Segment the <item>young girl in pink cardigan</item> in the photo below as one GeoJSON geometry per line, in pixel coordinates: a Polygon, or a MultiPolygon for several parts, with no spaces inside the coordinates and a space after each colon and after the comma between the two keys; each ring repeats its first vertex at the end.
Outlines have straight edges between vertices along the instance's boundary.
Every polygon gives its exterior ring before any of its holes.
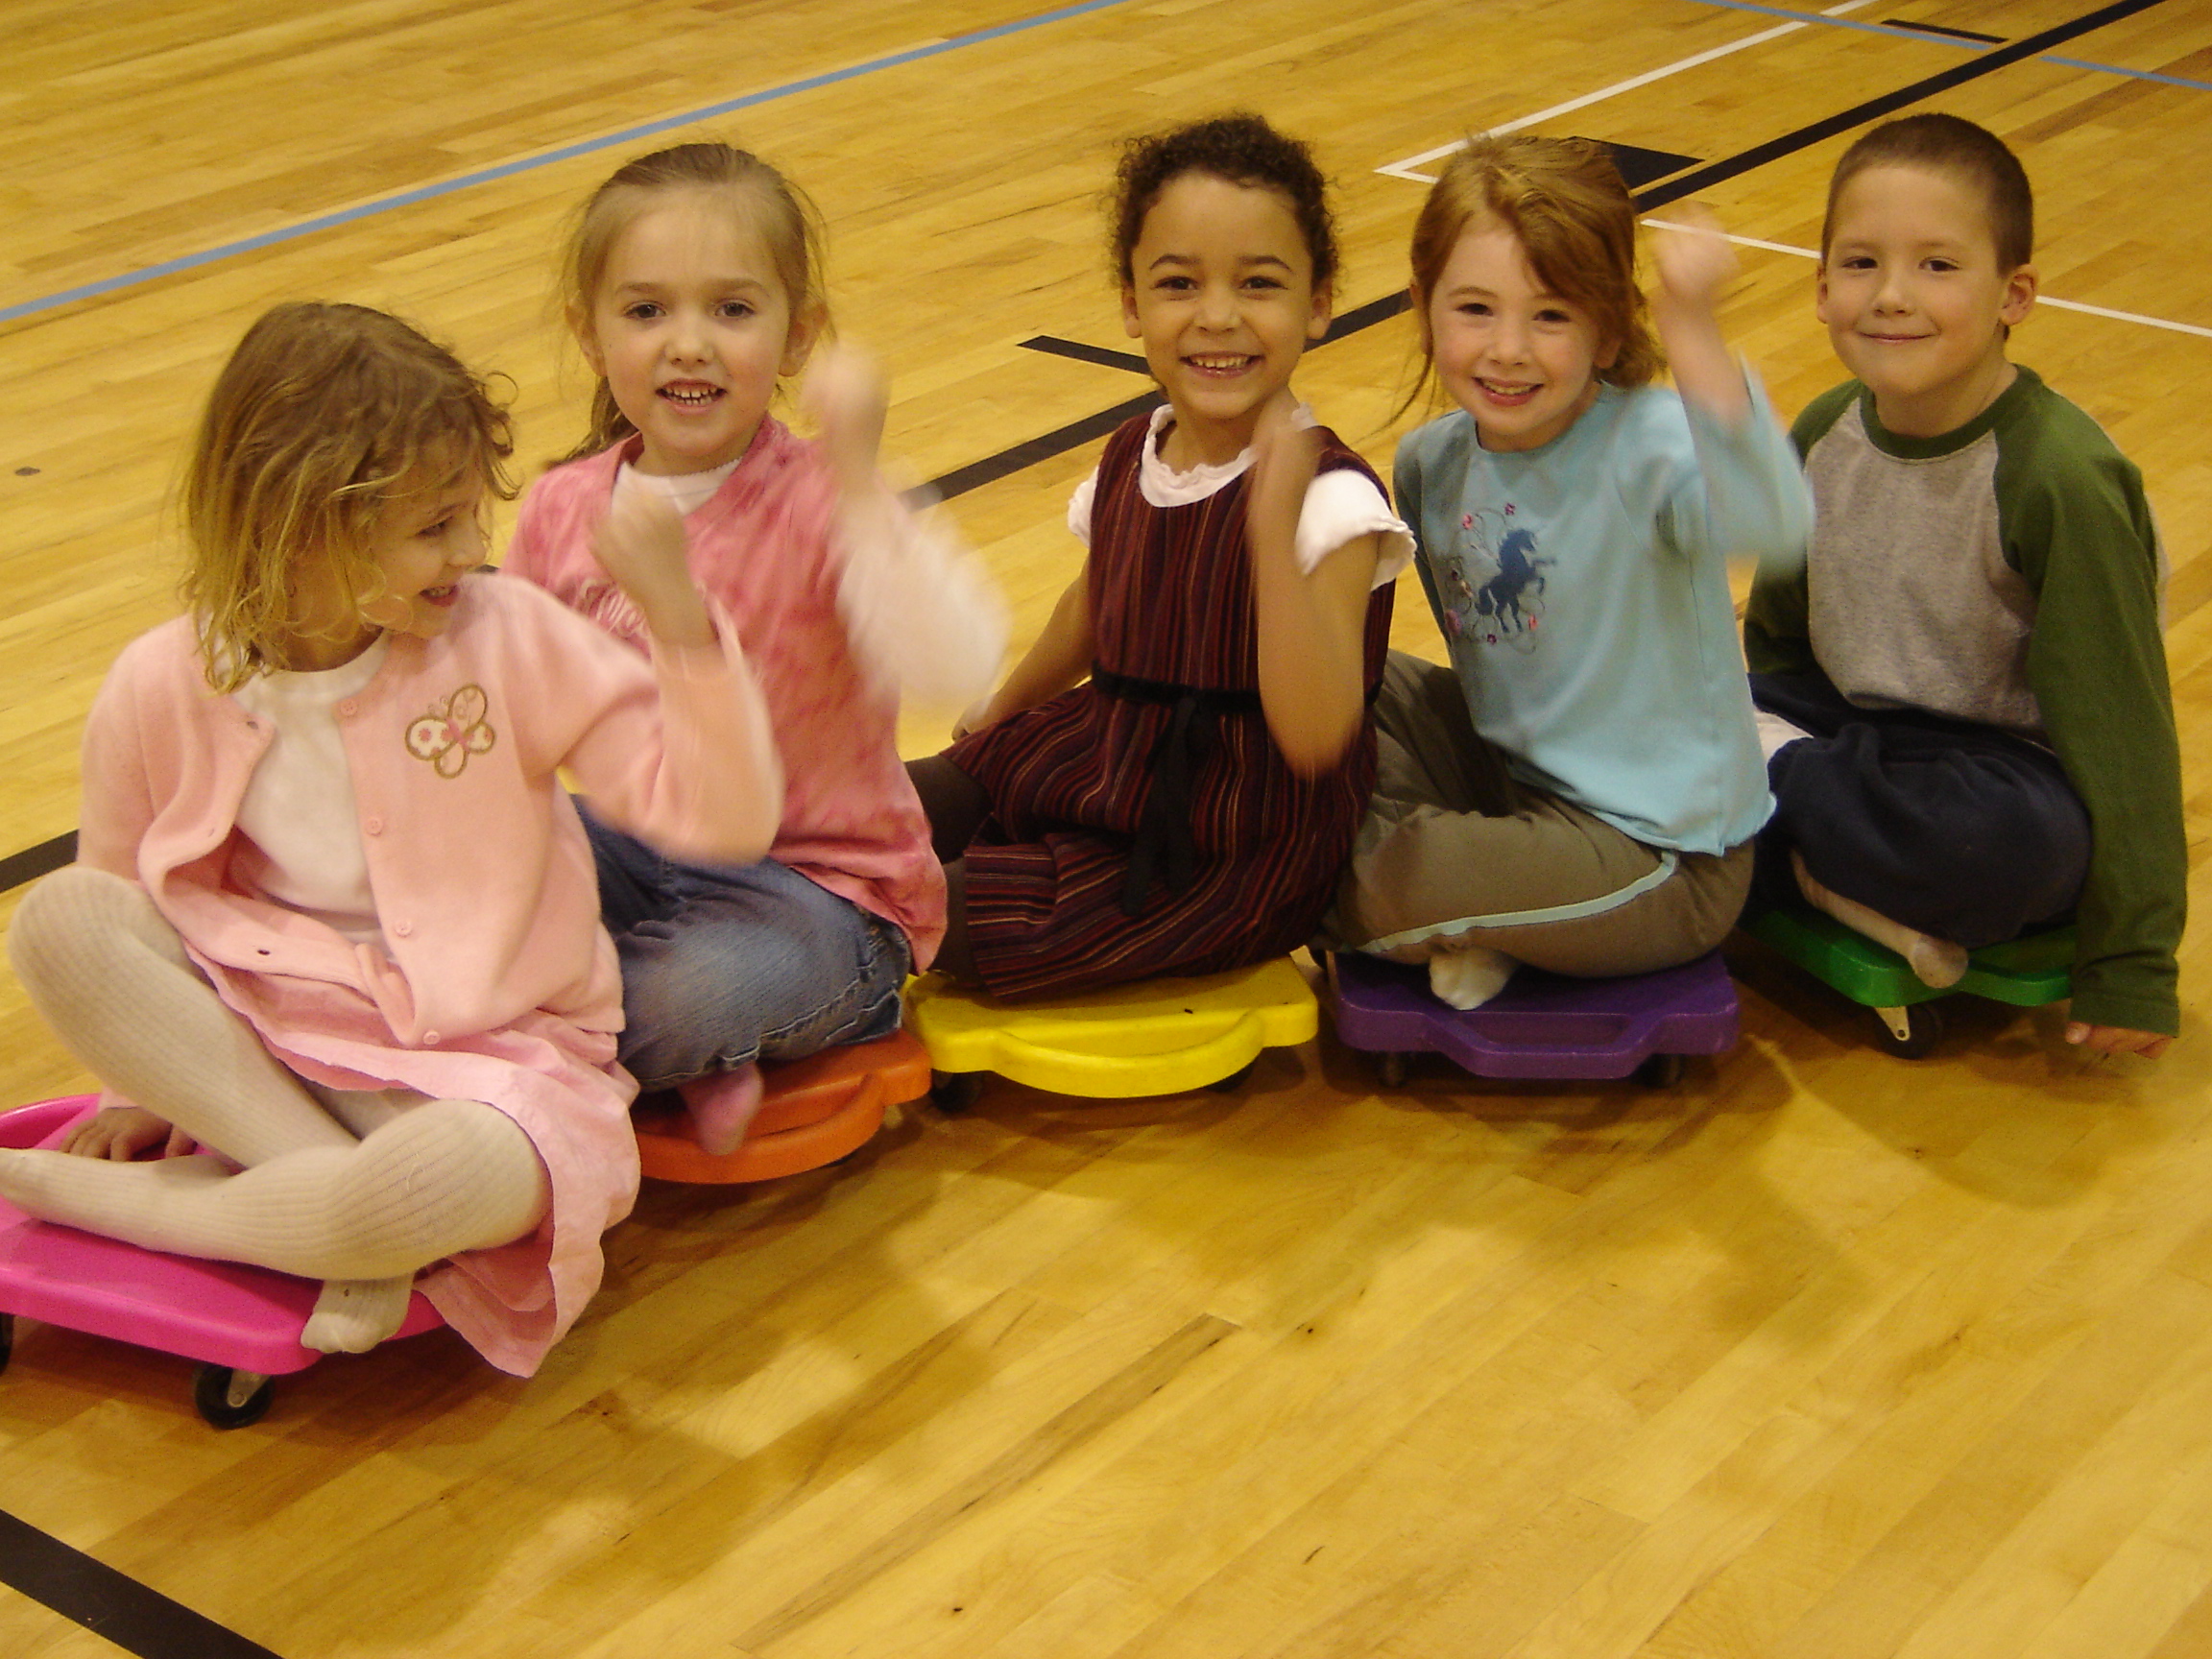
{"type": "Polygon", "coordinates": [[[615,958],[600,921],[590,849],[558,770],[568,768],[602,815],[689,857],[757,857],[781,819],[782,783],[762,704],[733,630],[692,587],[676,516],[644,508],[607,522],[597,552],[643,620],[651,660],[616,643],[528,584],[483,573],[485,494],[507,490],[508,423],[474,375],[402,323],[358,306],[304,304],[276,308],[250,329],[214,387],[186,482],[189,612],[127,647],[103,686],[86,727],[80,859],[27,895],[9,936],[14,966],[36,1006],[115,1101],[63,1153],[0,1152],[0,1190],[29,1213],[160,1249],[256,1263],[327,1282],[301,1340],[321,1349],[365,1349],[397,1328],[415,1277],[450,1324],[498,1366],[526,1376],[597,1288],[601,1233],[629,1211],[637,1181],[615,958]],[[171,1126],[213,1154],[131,1163],[171,1126]]]}

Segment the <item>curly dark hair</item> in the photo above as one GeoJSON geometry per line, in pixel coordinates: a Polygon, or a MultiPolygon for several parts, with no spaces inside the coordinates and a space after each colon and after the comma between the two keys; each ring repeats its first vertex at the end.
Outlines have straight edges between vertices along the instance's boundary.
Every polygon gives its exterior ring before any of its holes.
{"type": "Polygon", "coordinates": [[[1281,133],[1256,113],[1236,111],[1125,141],[1114,187],[1111,241],[1114,271],[1123,286],[1134,282],[1132,257],[1145,219],[1168,182],[1188,173],[1207,174],[1242,186],[1280,191],[1290,206],[1311,258],[1314,287],[1330,284],[1339,267],[1334,224],[1327,200],[1327,183],[1306,144],[1281,133]]]}

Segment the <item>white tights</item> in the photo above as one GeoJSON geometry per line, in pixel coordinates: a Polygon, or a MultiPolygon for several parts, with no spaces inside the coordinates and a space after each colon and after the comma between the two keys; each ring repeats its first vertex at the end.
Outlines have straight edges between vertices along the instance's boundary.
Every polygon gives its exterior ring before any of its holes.
{"type": "Polygon", "coordinates": [[[36,1006],[71,1051],[108,1086],[247,1167],[234,1175],[206,1156],[136,1164],[0,1150],[0,1192],[29,1213],[159,1250],[245,1262],[327,1282],[301,1341],[316,1348],[369,1348],[398,1326],[415,1271],[453,1252],[506,1243],[537,1227],[549,1202],[545,1172],[526,1135],[505,1115],[476,1100],[428,1100],[399,1111],[360,1138],[310,1094],[192,967],[175,932],[138,886],[86,866],[70,866],[42,880],[21,902],[8,941],[14,967],[36,1006]]]}

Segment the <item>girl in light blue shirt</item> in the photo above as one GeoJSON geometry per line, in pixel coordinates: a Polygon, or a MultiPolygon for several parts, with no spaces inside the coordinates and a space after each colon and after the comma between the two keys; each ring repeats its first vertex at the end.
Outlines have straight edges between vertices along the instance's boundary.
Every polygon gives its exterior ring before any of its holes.
{"type": "Polygon", "coordinates": [[[1411,297],[1431,372],[1457,409],[1407,435],[1396,456],[1396,501],[1419,541],[1418,569],[1451,661],[1448,668],[1395,652],[1378,704],[1380,780],[1329,929],[1341,945],[1429,966],[1431,989],[1455,1007],[1479,1006],[1524,962],[1557,973],[1601,976],[1656,970],[1711,950],[1733,926],[1751,880],[1751,841],[1772,808],[1737,636],[1725,564],[1731,555],[1788,565],[1802,559],[1812,509],[1796,459],[1756,383],[1728,352],[1715,312],[1734,257],[1708,229],[1666,231],[1655,249],[1660,288],[1648,307],[1635,280],[1635,206],[1604,145],[1519,135],[1477,140],[1453,158],[1427,200],[1413,231],[1411,297]],[[1652,386],[1663,348],[1676,389],[1652,386]]]}

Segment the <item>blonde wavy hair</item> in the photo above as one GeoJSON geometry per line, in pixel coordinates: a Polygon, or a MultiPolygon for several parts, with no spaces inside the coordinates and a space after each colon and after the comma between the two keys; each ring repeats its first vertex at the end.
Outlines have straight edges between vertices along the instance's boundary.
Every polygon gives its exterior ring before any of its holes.
{"type": "Polygon", "coordinates": [[[390,514],[471,473],[501,499],[516,493],[505,466],[514,448],[507,412],[486,385],[445,349],[386,313],[351,304],[303,302],[276,306],[251,327],[220,373],[204,413],[183,481],[182,507],[190,556],[180,593],[196,623],[209,685],[226,693],[284,663],[284,644],[300,636],[299,575],[313,564],[328,568],[352,614],[384,594],[373,551],[390,514]]]}
{"type": "Polygon", "coordinates": [[[1664,359],[1636,274],[1636,205],[1606,146],[1597,140],[1513,134],[1475,137],[1447,162],[1418,214],[1411,241],[1411,284],[1423,360],[1407,407],[1433,387],[1431,329],[1427,306],[1460,238],[1472,228],[1500,225],[1519,240],[1532,272],[1550,291],[1583,310],[1598,329],[1600,358],[1611,349],[1612,361],[1597,373],[1599,380],[1627,390],[1647,384],[1664,366],[1664,359]]]}

